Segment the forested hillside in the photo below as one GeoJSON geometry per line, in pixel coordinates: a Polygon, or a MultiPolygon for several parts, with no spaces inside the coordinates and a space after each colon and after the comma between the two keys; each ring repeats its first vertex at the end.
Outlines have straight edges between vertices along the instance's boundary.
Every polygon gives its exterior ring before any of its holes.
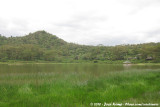
{"type": "Polygon", "coordinates": [[[68,43],[54,35],[50,34],[45,31],[36,31],[38,32],[28,34],[28,35],[21,37],[7,37],[0,35],[0,61],[4,62],[5,61],[14,60],[19,61],[17,60],[24,61],[42,61],[63,62],[73,62],[90,61],[95,62],[102,61],[108,63],[106,62],[120,61],[129,60],[134,63],[139,62],[160,62],[160,43],[149,43],[133,45],[127,45],[107,46],[101,46],[103,45],[95,46],[91,46],[81,45],[70,43],[68,43]]]}

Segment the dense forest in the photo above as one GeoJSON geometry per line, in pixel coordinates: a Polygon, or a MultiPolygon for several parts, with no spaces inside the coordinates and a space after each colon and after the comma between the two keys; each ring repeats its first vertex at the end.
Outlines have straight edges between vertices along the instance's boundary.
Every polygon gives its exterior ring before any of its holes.
{"type": "Polygon", "coordinates": [[[0,35],[0,60],[1,62],[12,61],[42,61],[63,62],[93,62],[95,63],[100,62],[104,62],[108,63],[117,62],[122,62],[126,60],[130,60],[133,63],[154,62],[160,62],[160,43],[152,43],[136,44],[131,44],[112,46],[105,46],[101,45],[95,46],[80,45],[72,43],[68,43],[65,41],[61,39],[56,36],[46,32],[47,31],[36,31],[38,32],[28,34],[28,35],[21,37],[7,37],[0,35]]]}

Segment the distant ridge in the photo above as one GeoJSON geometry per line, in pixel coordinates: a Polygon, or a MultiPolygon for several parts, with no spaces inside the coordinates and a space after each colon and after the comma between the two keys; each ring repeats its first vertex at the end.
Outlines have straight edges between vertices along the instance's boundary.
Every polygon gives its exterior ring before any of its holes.
{"type": "Polygon", "coordinates": [[[20,37],[5,37],[0,35],[0,61],[17,60],[29,61],[34,60],[43,60],[47,61],[64,62],[69,62],[92,61],[97,64],[97,60],[109,63],[112,63],[112,61],[120,61],[121,63],[128,59],[133,63],[152,62],[160,62],[160,43],[152,43],[136,44],[132,45],[132,44],[112,46],[105,46],[101,45],[95,46],[80,45],[72,43],[68,43],[54,35],[42,30],[43,31],[38,31],[33,33],[29,33],[28,35],[20,37]]]}

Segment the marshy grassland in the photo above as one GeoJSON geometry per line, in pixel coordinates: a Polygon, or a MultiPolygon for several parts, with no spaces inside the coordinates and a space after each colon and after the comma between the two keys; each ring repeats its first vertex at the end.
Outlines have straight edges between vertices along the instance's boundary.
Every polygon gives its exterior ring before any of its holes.
{"type": "Polygon", "coordinates": [[[103,102],[110,103],[114,102],[117,103],[124,103],[128,102],[133,103],[156,103],[160,104],[160,69],[159,65],[154,66],[152,65],[140,65],[128,66],[108,64],[24,64],[16,65],[0,64],[0,106],[19,107],[80,107],[89,107],[91,102],[95,103],[99,102],[100,103],[105,103],[103,102]]]}

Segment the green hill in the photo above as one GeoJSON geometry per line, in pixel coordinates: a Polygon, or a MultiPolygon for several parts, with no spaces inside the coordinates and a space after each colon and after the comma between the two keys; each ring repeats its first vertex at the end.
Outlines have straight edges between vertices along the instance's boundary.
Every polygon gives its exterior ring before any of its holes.
{"type": "Polygon", "coordinates": [[[56,36],[46,32],[47,31],[36,31],[38,32],[28,34],[28,35],[21,37],[12,37],[6,38],[1,36],[0,40],[2,41],[1,44],[2,45],[14,45],[27,44],[31,44],[39,46],[45,48],[52,48],[52,47],[65,45],[68,43],[66,42],[65,41],[61,39],[56,36]]]}
{"type": "Polygon", "coordinates": [[[36,31],[38,32],[30,33],[26,36],[18,37],[7,37],[9,38],[0,35],[0,61],[18,60],[27,61],[44,60],[48,61],[61,62],[74,62],[89,61],[96,62],[100,61],[101,62],[112,63],[113,61],[122,62],[125,60],[129,60],[133,63],[142,62],[160,62],[160,43],[149,43],[133,45],[127,45],[107,46],[98,45],[100,46],[94,46],[80,45],[72,43],[68,43],[65,41],[61,39],[56,36],[46,32],[47,31],[36,31]]]}

